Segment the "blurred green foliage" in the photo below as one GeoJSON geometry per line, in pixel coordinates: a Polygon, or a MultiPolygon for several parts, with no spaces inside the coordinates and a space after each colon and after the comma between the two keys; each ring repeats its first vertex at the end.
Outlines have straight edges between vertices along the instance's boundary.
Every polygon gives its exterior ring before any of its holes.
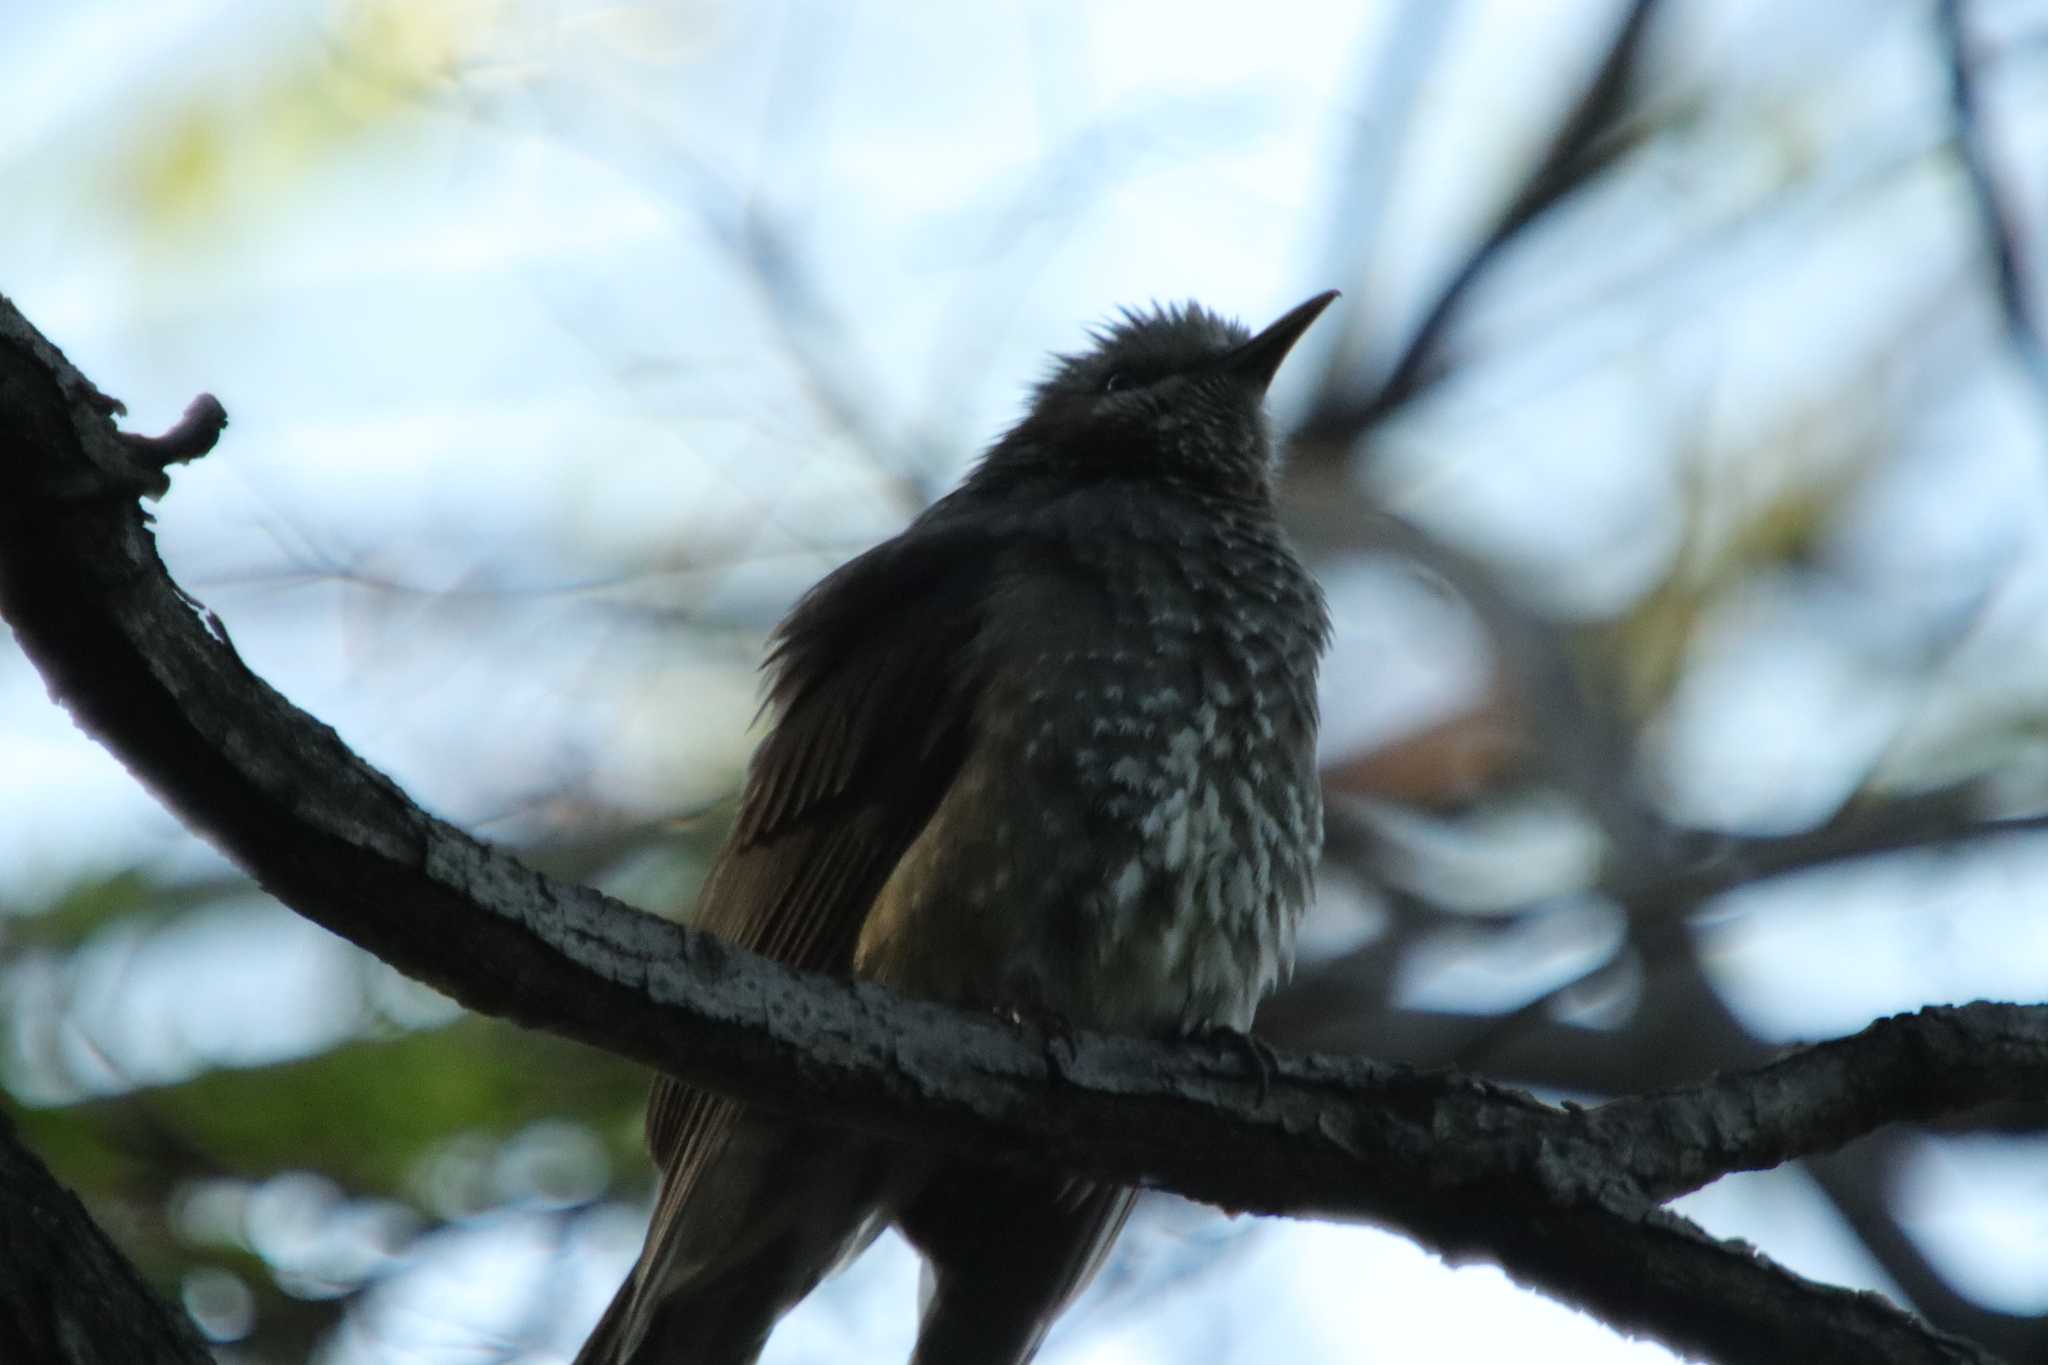
{"type": "MultiPolygon", "coordinates": [[[[518,1205],[573,1214],[611,1196],[638,1198],[648,1178],[639,1125],[648,1079],[644,1068],[554,1036],[467,1014],[435,1027],[400,1028],[375,994],[391,985],[367,959],[360,980],[364,1023],[387,1032],[272,1065],[203,1068],[189,1079],[63,1104],[33,1107],[5,1099],[22,1137],[73,1190],[168,1299],[191,1303],[190,1286],[238,1282],[249,1290],[245,1329],[228,1330],[236,1360],[301,1360],[333,1330],[352,1298],[438,1228],[518,1205]]],[[[246,882],[166,885],[136,871],[71,886],[47,905],[0,920],[0,1024],[16,1061],[53,1025],[36,1014],[48,1001],[17,988],[31,961],[60,976],[109,941],[173,928],[181,913],[252,895],[246,882]]],[[[93,1009],[92,999],[58,996],[67,1015],[93,1009]]],[[[267,965],[253,952],[246,970],[262,973],[267,965]]]]}

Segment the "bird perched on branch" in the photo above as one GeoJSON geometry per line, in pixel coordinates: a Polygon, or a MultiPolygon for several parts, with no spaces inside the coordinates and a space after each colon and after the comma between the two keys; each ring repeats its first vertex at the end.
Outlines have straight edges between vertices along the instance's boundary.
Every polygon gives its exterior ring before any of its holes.
{"type": "MultiPolygon", "coordinates": [[[[870,978],[907,994],[1153,1037],[1248,1028],[1257,1002],[1291,966],[1296,923],[1310,897],[1323,820],[1315,765],[1316,673],[1328,630],[1322,595],[1276,522],[1264,392],[1290,349],[1336,294],[1313,297],[1256,335],[1195,305],[1126,313],[1085,352],[1059,360],[1022,420],[992,446],[967,479],[899,534],[822,579],[778,627],[767,662],[770,729],[750,765],[734,829],[705,882],[696,923],[732,942],[799,968],[870,978]]],[[[661,1188],[642,1256],[579,1356],[580,1365],[741,1365],[755,1359],[779,1317],[892,1221],[927,1261],[916,1365],[1010,1365],[1030,1359],[1051,1322],[1099,1267],[1131,1208],[1133,1190],[960,1152],[907,1146],[759,1110],[661,1078],[646,1121],[661,1188]]]]}

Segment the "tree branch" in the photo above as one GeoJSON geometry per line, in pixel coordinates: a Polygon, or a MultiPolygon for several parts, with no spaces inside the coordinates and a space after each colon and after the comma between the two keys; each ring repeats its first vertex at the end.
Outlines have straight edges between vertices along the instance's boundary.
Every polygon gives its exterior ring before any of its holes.
{"type": "Polygon", "coordinates": [[[212,1359],[186,1317],[167,1308],[90,1218],[83,1207],[19,1141],[11,1121],[0,1112],[0,1358],[29,1365],[208,1365],[212,1359]]]}
{"type": "Polygon", "coordinates": [[[1091,1176],[1170,1189],[1236,1210],[1373,1219],[1451,1258],[1484,1258],[1621,1326],[1716,1360],[1983,1362],[1991,1358],[1875,1298],[1809,1283],[1656,1207],[1664,1196],[1727,1171],[1826,1147],[1887,1122],[2043,1090],[2048,1011],[1990,1006],[1928,1012],[1747,1076],[1595,1110],[1557,1109],[1484,1082],[1320,1055],[1265,1058],[1227,1040],[1172,1044],[1041,1031],[890,994],[872,985],[806,976],[536,872],[433,817],[243,665],[219,624],[167,578],[135,494],[148,488],[96,391],[0,298],[0,608],[57,699],[170,807],[292,908],[477,1010],[562,1033],[724,1093],[905,1139],[1052,1161],[1091,1176]],[[1957,1066],[1960,1042],[2000,1054],[2002,1068],[1957,1066]]]}
{"type": "Polygon", "coordinates": [[[1796,1157],[1831,1151],[1873,1130],[1872,1118],[1881,1113],[1896,1121],[1924,1120],[1964,1111],[2002,1099],[2048,1099],[2048,1009],[1983,1003],[1960,1008],[1935,1008],[1879,1021],[1853,1037],[1812,1046],[1753,1071],[1715,1078],[1701,1086],[1611,1101],[1590,1112],[1590,1123],[1612,1151],[1628,1154],[1629,1165],[1644,1192],[1660,1199],[1678,1196],[1732,1171],[1767,1169],[1796,1157]]]}

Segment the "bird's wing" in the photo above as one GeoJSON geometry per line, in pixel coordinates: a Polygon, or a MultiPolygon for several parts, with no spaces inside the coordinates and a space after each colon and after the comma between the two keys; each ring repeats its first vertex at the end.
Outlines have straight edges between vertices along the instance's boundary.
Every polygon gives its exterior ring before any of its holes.
{"type": "MultiPolygon", "coordinates": [[[[850,562],[811,589],[779,631],[769,657],[772,728],[752,760],[733,831],[707,878],[695,924],[739,946],[807,971],[846,972],[868,909],[904,851],[917,837],[957,775],[969,748],[972,712],[984,680],[976,643],[996,557],[987,536],[971,527],[927,524],[850,562]]],[[[665,1172],[648,1253],[722,1145],[740,1106],[663,1078],[657,1082],[646,1121],[650,1150],[665,1172]]]]}

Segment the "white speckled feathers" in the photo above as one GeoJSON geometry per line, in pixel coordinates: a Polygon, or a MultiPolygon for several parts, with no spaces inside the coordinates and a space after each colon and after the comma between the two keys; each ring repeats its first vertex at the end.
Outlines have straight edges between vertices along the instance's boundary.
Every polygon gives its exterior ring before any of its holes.
{"type": "Polygon", "coordinates": [[[914,993],[1047,1010],[1082,1025],[1151,1033],[1248,1024],[1254,1006],[1291,964],[1295,923],[1310,897],[1322,815],[1313,764],[1316,715],[1311,683],[1326,628],[1319,592],[1270,520],[1255,509],[1137,485],[1051,501],[1013,529],[985,629],[974,646],[987,682],[977,702],[973,746],[955,783],[878,898],[856,952],[856,969],[914,993]]]}

